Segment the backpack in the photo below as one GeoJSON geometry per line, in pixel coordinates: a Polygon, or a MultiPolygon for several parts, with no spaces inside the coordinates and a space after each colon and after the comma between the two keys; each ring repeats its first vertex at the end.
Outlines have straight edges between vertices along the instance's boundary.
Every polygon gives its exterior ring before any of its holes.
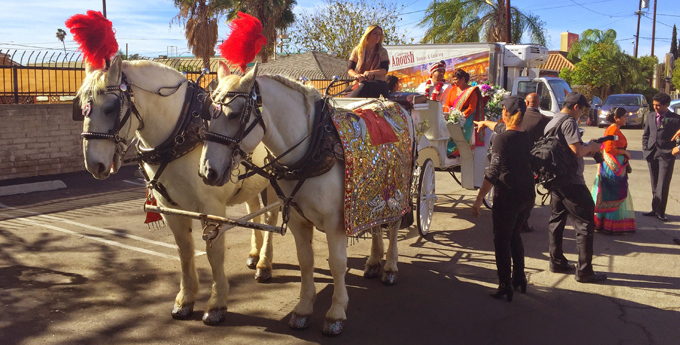
{"type": "Polygon", "coordinates": [[[531,166],[532,170],[536,176],[535,183],[542,186],[548,193],[540,193],[537,185],[537,193],[541,195],[547,196],[550,192],[569,184],[574,176],[577,172],[579,167],[577,158],[565,140],[560,140],[556,134],[568,116],[561,120],[542,137],[535,143],[531,152],[531,166]]]}

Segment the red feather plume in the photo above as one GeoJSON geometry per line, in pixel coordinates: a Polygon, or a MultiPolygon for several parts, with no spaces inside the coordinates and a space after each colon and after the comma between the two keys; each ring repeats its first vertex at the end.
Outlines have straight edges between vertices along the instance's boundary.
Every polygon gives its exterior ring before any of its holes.
{"type": "Polygon", "coordinates": [[[262,33],[262,24],[257,18],[239,11],[236,18],[229,25],[231,32],[228,38],[218,47],[222,57],[231,63],[240,66],[242,72],[245,73],[247,64],[251,62],[259,52],[262,45],[267,44],[267,39],[262,33]]]}
{"type": "Polygon", "coordinates": [[[94,68],[99,69],[104,66],[104,61],[109,59],[117,53],[118,49],[118,44],[115,38],[115,33],[112,27],[112,22],[107,19],[98,11],[89,10],[86,15],[82,14],[78,14],[70,17],[65,24],[69,29],[75,40],[79,45],[84,56],[84,60],[94,68]]]}

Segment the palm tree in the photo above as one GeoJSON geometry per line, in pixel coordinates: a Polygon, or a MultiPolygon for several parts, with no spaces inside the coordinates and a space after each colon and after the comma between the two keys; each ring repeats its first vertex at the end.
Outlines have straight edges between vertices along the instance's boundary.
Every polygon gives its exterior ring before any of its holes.
{"type": "Polygon", "coordinates": [[[275,54],[277,34],[277,29],[285,29],[294,23],[295,17],[292,11],[292,7],[297,4],[295,0],[235,0],[233,10],[229,12],[228,19],[234,19],[238,11],[250,14],[259,19],[263,26],[263,30],[262,34],[267,38],[267,45],[257,54],[263,63],[268,61],[269,57],[275,54]]]}
{"type": "Polygon", "coordinates": [[[616,41],[617,34],[615,30],[611,29],[604,31],[597,29],[587,29],[580,35],[579,40],[572,45],[568,55],[568,59],[581,58],[586,54],[590,53],[596,49],[612,49],[615,51],[622,51],[619,45],[616,41]]]}
{"type": "Polygon", "coordinates": [[[63,29],[59,28],[58,29],[56,33],[56,37],[62,42],[64,49],[66,55],[66,52],[64,40],[67,34],[63,29]]]}
{"type": "Polygon", "coordinates": [[[210,58],[216,54],[214,49],[218,39],[218,22],[221,17],[227,14],[229,10],[233,9],[233,0],[174,0],[174,5],[179,9],[179,13],[172,19],[171,24],[174,22],[185,27],[185,35],[188,41],[188,46],[196,57],[202,59],[204,68],[210,68],[210,58]]]}
{"type": "MultiPolygon", "coordinates": [[[[450,0],[445,2],[433,1],[426,10],[426,16],[418,25],[427,29],[422,41],[424,43],[475,42],[483,41],[490,42],[505,42],[505,31],[506,25],[504,0],[450,0]]],[[[528,34],[532,43],[546,45],[546,36],[545,23],[535,15],[522,13],[515,7],[511,7],[511,15],[513,22],[511,26],[511,41],[519,44],[523,35],[528,34]]]]}

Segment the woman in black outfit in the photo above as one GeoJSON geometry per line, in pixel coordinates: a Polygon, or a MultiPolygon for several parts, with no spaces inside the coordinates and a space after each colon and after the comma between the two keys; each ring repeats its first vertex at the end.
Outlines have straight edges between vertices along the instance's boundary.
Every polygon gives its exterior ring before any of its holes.
{"type": "Polygon", "coordinates": [[[524,250],[520,233],[534,205],[535,198],[533,174],[530,165],[530,153],[533,143],[529,135],[521,126],[522,119],[526,108],[525,101],[514,95],[502,101],[505,131],[496,127],[497,135],[494,140],[490,165],[475,202],[472,207],[473,216],[479,217],[483,198],[493,186],[494,190],[492,214],[495,252],[497,271],[500,283],[496,292],[489,294],[493,297],[499,299],[505,296],[508,302],[512,301],[513,290],[518,288],[522,293],[526,292],[527,281],[524,271],[524,250]]]}

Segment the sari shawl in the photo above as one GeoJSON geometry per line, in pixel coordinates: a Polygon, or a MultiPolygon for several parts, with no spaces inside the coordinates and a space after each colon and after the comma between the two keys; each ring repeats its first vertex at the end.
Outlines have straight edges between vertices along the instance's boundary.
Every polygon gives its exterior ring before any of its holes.
{"type": "Polygon", "coordinates": [[[626,168],[628,164],[623,155],[613,155],[603,150],[604,162],[599,164],[598,176],[596,178],[597,193],[595,199],[595,213],[604,213],[613,212],[617,210],[625,200],[628,195],[628,178],[626,168]]]}
{"type": "MultiPolygon", "coordinates": [[[[388,55],[386,50],[380,45],[376,44],[373,49],[363,51],[361,55],[357,46],[352,52],[349,60],[354,61],[357,63],[355,70],[357,73],[361,74],[367,71],[375,70],[379,69],[382,61],[389,61],[388,55]]],[[[386,76],[376,76],[375,80],[386,80],[386,76]]]]}
{"type": "MultiPolygon", "coordinates": [[[[479,89],[477,86],[470,86],[462,92],[452,101],[453,93],[449,93],[446,104],[451,108],[455,108],[465,114],[466,120],[463,126],[463,131],[464,137],[469,144],[474,148],[473,143],[476,143],[476,146],[484,146],[484,137],[480,137],[474,125],[474,121],[479,121],[484,119],[484,111],[483,98],[479,89]],[[476,140],[472,141],[474,133],[476,140]]],[[[449,140],[447,147],[447,154],[451,157],[458,157],[460,154],[457,146],[453,140],[449,140]]]]}

